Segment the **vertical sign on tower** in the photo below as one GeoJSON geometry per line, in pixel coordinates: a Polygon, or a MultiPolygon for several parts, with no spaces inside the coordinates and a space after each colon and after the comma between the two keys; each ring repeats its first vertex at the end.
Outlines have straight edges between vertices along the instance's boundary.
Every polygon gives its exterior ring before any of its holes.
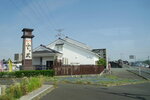
{"type": "Polygon", "coordinates": [[[23,68],[21,69],[26,70],[33,70],[34,68],[32,66],[32,38],[35,36],[33,35],[32,34],[33,29],[24,28],[22,31],[23,32],[23,36],[20,38],[23,38],[23,42],[22,57],[22,62],[23,68]]]}
{"type": "Polygon", "coordinates": [[[26,38],[25,41],[25,59],[32,59],[32,50],[31,43],[32,45],[31,41],[31,38],[26,38]]]}

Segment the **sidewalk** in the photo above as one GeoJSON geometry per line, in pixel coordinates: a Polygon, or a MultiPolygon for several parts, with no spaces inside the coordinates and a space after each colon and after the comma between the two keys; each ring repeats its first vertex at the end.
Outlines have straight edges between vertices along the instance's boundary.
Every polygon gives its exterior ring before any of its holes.
{"type": "Polygon", "coordinates": [[[20,100],[39,100],[40,98],[48,93],[54,89],[54,86],[52,85],[43,85],[42,87],[36,90],[35,90],[27,95],[21,97],[20,100]]]}
{"type": "Polygon", "coordinates": [[[136,79],[143,80],[143,78],[139,76],[128,71],[129,70],[131,69],[129,68],[112,68],[111,71],[112,71],[111,75],[114,75],[120,78],[132,79],[136,79]]]}

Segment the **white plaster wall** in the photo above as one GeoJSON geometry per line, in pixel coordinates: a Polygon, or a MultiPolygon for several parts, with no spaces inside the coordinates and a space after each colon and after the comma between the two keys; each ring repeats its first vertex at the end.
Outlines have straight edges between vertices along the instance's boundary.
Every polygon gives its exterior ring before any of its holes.
{"type": "Polygon", "coordinates": [[[33,57],[32,64],[33,65],[40,65],[40,58],[36,57],[33,57]]]}
{"type": "Polygon", "coordinates": [[[50,56],[51,57],[43,57],[42,61],[42,65],[46,65],[46,61],[54,61],[54,57],[50,56]]]}
{"type": "MultiPolygon", "coordinates": [[[[43,57],[42,60],[42,65],[46,65],[46,61],[54,61],[54,57],[50,56],[48,57],[43,57]]],[[[40,57],[34,57],[33,60],[32,65],[40,65],[40,57]]]]}
{"type": "Polygon", "coordinates": [[[82,65],[91,64],[95,64],[95,61],[99,60],[98,59],[98,57],[97,57],[93,54],[87,51],[80,48],[74,47],[67,44],[64,44],[63,52],[63,56],[64,58],[68,58],[68,64],[71,64],[78,63],[82,65]]]}
{"type": "MultiPolygon", "coordinates": [[[[79,47],[75,46],[72,45],[64,42],[63,48],[61,53],[63,53],[62,59],[63,58],[67,58],[68,60],[68,64],[79,63],[77,64],[85,65],[92,64],[90,65],[96,64],[94,63],[98,60],[98,56],[97,56],[89,51],[83,49],[79,47]]],[[[57,50],[57,48],[55,46],[55,42],[50,45],[47,46],[52,49],[57,50]]]]}

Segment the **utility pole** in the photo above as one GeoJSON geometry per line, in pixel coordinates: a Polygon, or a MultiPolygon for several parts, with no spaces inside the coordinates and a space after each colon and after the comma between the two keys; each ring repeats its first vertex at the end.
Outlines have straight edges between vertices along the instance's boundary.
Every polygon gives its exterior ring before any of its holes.
{"type": "Polygon", "coordinates": [[[120,53],[120,59],[123,60],[123,53],[120,53]]]}
{"type": "Polygon", "coordinates": [[[150,64],[149,55],[148,57],[148,64],[150,68],[150,64]]]}

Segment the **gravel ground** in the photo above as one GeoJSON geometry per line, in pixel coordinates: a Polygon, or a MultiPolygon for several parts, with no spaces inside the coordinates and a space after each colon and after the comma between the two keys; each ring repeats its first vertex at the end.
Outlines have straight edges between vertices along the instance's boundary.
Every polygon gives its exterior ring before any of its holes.
{"type": "Polygon", "coordinates": [[[0,85],[11,85],[17,82],[20,82],[22,80],[18,78],[0,78],[0,85]]]}

